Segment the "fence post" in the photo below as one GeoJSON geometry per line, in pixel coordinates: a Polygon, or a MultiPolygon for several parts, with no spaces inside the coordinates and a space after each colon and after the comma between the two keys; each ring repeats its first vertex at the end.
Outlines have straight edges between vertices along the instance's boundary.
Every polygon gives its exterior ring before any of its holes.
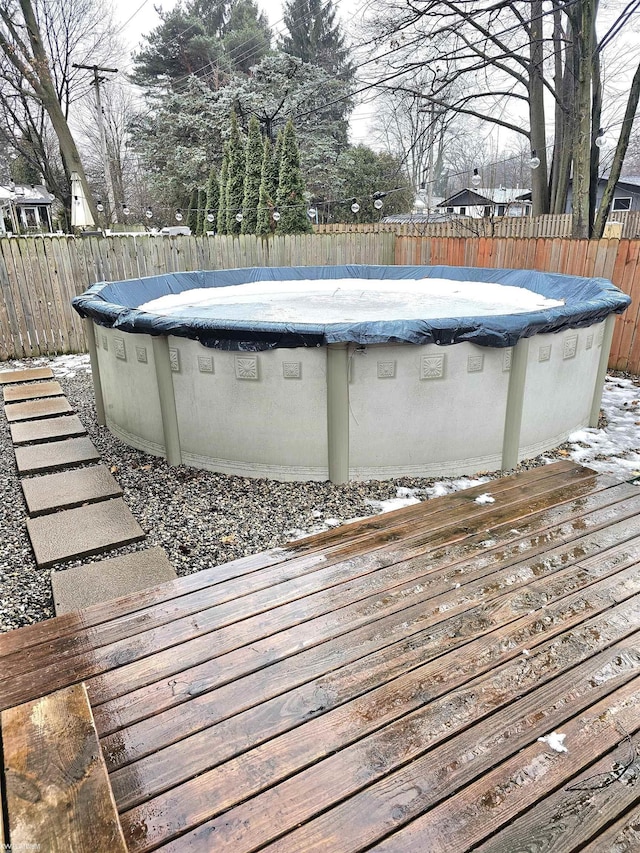
{"type": "Polygon", "coordinates": [[[327,426],[328,448],[328,468],[329,480],[336,484],[349,482],[349,401],[348,346],[345,342],[327,345],[327,426]]]}
{"type": "Polygon", "coordinates": [[[169,352],[168,340],[167,336],[153,336],[152,341],[156,376],[160,405],[166,456],[167,462],[174,467],[182,463],[178,423],[169,352]]]}
{"type": "Polygon", "coordinates": [[[596,377],[588,427],[597,428],[598,424],[604,383],[607,370],[615,323],[615,315],[611,314],[606,319],[604,328],[598,367],[596,377]]]}
{"type": "Polygon", "coordinates": [[[513,348],[508,386],[504,433],[503,437],[502,470],[509,470],[517,466],[519,449],[525,387],[529,346],[529,339],[521,338],[513,348]]]}

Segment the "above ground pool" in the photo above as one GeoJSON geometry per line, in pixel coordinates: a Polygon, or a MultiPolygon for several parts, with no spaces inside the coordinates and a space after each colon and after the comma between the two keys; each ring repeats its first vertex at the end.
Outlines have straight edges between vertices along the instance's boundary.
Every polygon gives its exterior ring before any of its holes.
{"type": "Polygon", "coordinates": [[[331,267],[255,268],[169,274],[127,281],[98,283],[72,302],[85,319],[90,346],[99,420],[126,443],[169,460],[229,474],[285,480],[344,480],[461,474],[506,468],[560,444],[575,429],[596,424],[615,315],[631,301],[609,281],[524,270],[405,266],[339,266],[331,267]]]}

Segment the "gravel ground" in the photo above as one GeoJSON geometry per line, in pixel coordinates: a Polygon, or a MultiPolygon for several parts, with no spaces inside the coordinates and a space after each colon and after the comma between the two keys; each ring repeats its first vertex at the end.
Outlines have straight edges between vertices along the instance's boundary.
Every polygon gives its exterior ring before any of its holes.
{"type": "MultiPolygon", "coordinates": [[[[185,467],[171,468],[165,461],[128,447],[96,424],[92,383],[86,358],[80,368],[62,372],[54,366],[57,377],[106,464],[124,490],[124,499],[147,535],[146,541],[110,552],[109,557],[155,545],[163,546],[178,575],[185,575],[270,548],[290,540],[375,511],[368,501],[396,498],[398,488],[425,490],[434,485],[435,479],[398,479],[336,486],[326,482],[288,483],[228,476],[185,467]]],[[[49,569],[37,569],[25,527],[26,511],[15,466],[13,449],[3,407],[0,401],[0,520],[2,535],[0,542],[0,633],[54,616],[49,569]]],[[[552,453],[520,463],[518,470],[547,463],[552,453]]],[[[7,363],[2,369],[40,364],[44,361],[7,363]]],[[[64,568],[90,561],[96,557],[65,564],[64,568]]],[[[480,472],[489,477],[498,477],[502,472],[480,472]]],[[[561,447],[556,454],[567,456],[561,447]]]]}

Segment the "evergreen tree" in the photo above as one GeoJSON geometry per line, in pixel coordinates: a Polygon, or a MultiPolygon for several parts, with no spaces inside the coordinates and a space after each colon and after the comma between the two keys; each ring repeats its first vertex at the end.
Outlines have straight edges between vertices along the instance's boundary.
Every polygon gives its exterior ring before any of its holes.
{"type": "Polygon", "coordinates": [[[241,229],[242,233],[256,233],[257,211],[259,199],[263,153],[263,143],[259,123],[256,117],[252,116],[249,123],[246,147],[246,161],[244,182],[243,217],[241,229]]]}
{"type": "Polygon", "coordinates": [[[191,193],[189,201],[189,206],[186,224],[191,229],[191,233],[195,236],[198,232],[198,198],[199,192],[197,188],[194,188],[191,193]]]}
{"type": "Polygon", "coordinates": [[[256,234],[263,236],[271,234],[277,224],[273,221],[272,214],[275,207],[279,173],[279,164],[276,159],[273,147],[269,138],[265,136],[263,151],[256,230],[256,234]]]}
{"type": "Polygon", "coordinates": [[[205,208],[203,230],[204,234],[216,231],[217,217],[219,202],[220,188],[218,180],[218,175],[215,167],[211,167],[206,189],[205,208]],[[206,217],[212,212],[214,219],[211,223],[206,217]]]}
{"type": "Polygon", "coordinates": [[[223,149],[223,157],[219,182],[219,192],[217,216],[217,227],[216,229],[218,234],[227,234],[227,225],[226,194],[228,178],[229,162],[229,149],[226,142],[223,149]]]}
{"type": "Polygon", "coordinates": [[[277,229],[279,233],[287,234],[298,233],[308,233],[312,231],[312,227],[306,212],[307,208],[305,196],[305,188],[300,169],[300,158],[293,123],[290,119],[285,128],[282,140],[282,150],[280,162],[277,204],[281,216],[277,229]]]}
{"type": "Polygon", "coordinates": [[[236,0],[232,4],[223,39],[225,54],[230,65],[237,71],[245,74],[269,52],[272,35],[265,13],[260,11],[254,0],[236,0]]]}
{"type": "Polygon", "coordinates": [[[206,212],[206,206],[207,192],[205,188],[200,188],[198,192],[198,217],[197,234],[201,235],[205,233],[206,212]]]}
{"type": "Polygon", "coordinates": [[[230,234],[239,234],[241,230],[241,223],[236,220],[237,214],[242,212],[244,196],[245,158],[245,148],[236,114],[232,110],[231,117],[231,126],[228,144],[228,172],[226,186],[226,232],[230,234]]]}
{"type": "Polygon", "coordinates": [[[283,19],[288,32],[281,38],[281,46],[284,52],[305,62],[321,67],[331,75],[351,82],[354,74],[354,67],[348,59],[349,49],[345,44],[345,40],[340,30],[340,25],[335,21],[336,13],[331,0],[285,0],[283,11],[283,19]]]}

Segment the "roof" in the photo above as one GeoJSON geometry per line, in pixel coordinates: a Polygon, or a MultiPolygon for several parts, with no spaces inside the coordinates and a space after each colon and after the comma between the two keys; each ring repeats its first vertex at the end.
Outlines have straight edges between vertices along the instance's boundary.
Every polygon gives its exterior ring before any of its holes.
{"type": "Polygon", "coordinates": [[[470,188],[466,187],[441,202],[439,206],[441,207],[465,205],[476,205],[481,206],[495,204],[507,204],[519,201],[526,201],[530,199],[531,195],[531,190],[526,188],[507,188],[503,187],[493,188],[470,188]]]}
{"type": "Polygon", "coordinates": [[[25,205],[51,205],[55,197],[47,189],[44,185],[15,185],[11,186],[0,186],[0,201],[11,201],[18,206],[25,205]]]}

